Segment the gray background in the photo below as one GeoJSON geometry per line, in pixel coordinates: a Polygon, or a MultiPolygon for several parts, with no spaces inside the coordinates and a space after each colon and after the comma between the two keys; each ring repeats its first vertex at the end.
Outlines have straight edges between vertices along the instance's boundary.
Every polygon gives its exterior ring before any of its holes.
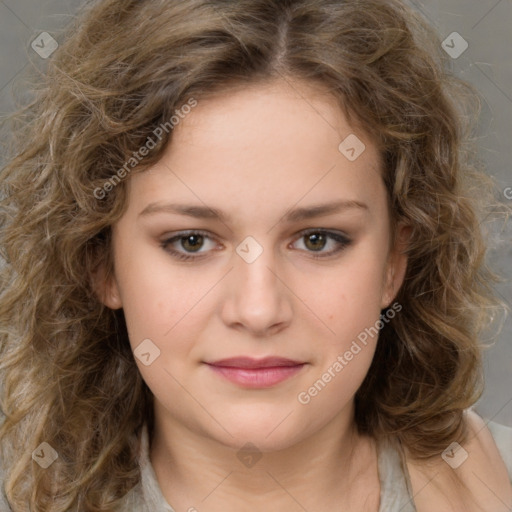
{"type": "MultiPolygon", "coordinates": [[[[496,178],[502,192],[501,201],[511,204],[503,192],[508,187],[512,187],[512,173],[509,168],[512,157],[512,45],[512,0],[480,0],[476,1],[460,0],[410,0],[411,4],[421,12],[437,29],[442,40],[457,31],[469,44],[468,49],[452,61],[455,73],[470,82],[479,90],[483,101],[483,109],[479,129],[480,156],[488,168],[489,174],[496,178]]],[[[14,111],[13,92],[22,96],[24,89],[23,72],[30,65],[42,70],[45,62],[31,47],[31,43],[43,32],[48,32],[57,41],[61,41],[60,31],[71,19],[84,0],[0,0],[0,117],[14,111]]],[[[486,376],[486,390],[476,409],[487,418],[512,426],[512,318],[508,317],[493,347],[486,352],[485,368],[486,376]]],[[[492,238],[499,246],[489,252],[489,258],[495,270],[504,276],[505,282],[497,287],[497,291],[508,304],[512,306],[512,221],[505,227],[497,225],[492,232],[492,238]]]]}

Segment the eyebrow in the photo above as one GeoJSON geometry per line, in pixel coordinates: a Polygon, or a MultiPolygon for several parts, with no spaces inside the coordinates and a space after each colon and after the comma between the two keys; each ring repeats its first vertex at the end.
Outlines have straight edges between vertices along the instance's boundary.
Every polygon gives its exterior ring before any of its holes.
{"type": "MultiPolygon", "coordinates": [[[[175,214],[187,216],[199,219],[211,219],[218,220],[222,222],[230,222],[231,216],[220,210],[212,207],[196,205],[189,205],[157,202],[149,204],[139,213],[139,217],[162,213],[175,214]]],[[[313,218],[355,209],[363,211],[369,211],[368,206],[364,203],[354,200],[344,200],[305,207],[296,208],[287,212],[283,217],[285,222],[297,222],[313,218]]]]}

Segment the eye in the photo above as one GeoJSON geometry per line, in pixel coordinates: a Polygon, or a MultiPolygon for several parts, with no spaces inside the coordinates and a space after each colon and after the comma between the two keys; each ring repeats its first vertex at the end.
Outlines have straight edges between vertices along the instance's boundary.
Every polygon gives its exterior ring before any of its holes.
{"type": "Polygon", "coordinates": [[[298,240],[303,242],[307,252],[318,254],[311,254],[315,258],[325,258],[331,256],[340,252],[350,245],[351,240],[341,233],[317,229],[315,230],[310,230],[301,233],[301,236],[298,240]],[[331,250],[323,250],[327,247],[331,247],[331,250]]]}
{"type": "Polygon", "coordinates": [[[194,256],[194,254],[202,254],[208,251],[199,251],[204,245],[206,239],[213,243],[212,238],[202,231],[186,231],[178,234],[160,243],[163,248],[179,260],[194,260],[204,257],[202,256],[194,256]],[[184,253],[181,249],[185,251],[184,253]]]}

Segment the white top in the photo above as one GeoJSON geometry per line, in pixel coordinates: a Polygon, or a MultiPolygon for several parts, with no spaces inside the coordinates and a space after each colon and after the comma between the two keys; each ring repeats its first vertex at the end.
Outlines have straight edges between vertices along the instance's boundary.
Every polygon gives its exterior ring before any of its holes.
{"type": "MultiPolygon", "coordinates": [[[[416,512],[411,487],[408,471],[402,451],[394,443],[384,442],[378,444],[378,468],[381,487],[381,492],[379,512],[416,512]]],[[[173,508],[167,503],[161,491],[149,457],[149,440],[147,426],[144,425],[141,438],[141,447],[139,457],[139,463],[141,471],[141,480],[125,497],[119,512],[175,512],[173,508]]],[[[494,438],[508,471],[510,480],[512,484],[512,428],[489,421],[488,426],[494,438]]],[[[0,512],[12,512],[7,502],[3,486],[3,473],[0,465],[0,480],[2,487],[0,494],[0,512]]]]}

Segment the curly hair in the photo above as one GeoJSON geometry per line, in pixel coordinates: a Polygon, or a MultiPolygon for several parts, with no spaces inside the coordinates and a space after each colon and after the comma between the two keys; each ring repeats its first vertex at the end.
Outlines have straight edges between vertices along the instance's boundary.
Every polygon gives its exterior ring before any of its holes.
{"type": "MultiPolygon", "coordinates": [[[[396,299],[404,309],[382,329],[371,369],[355,397],[357,428],[375,437],[394,436],[418,459],[439,454],[454,439],[465,435],[463,413],[482,393],[481,330],[490,322],[495,304],[491,287],[494,276],[485,261],[485,237],[482,229],[483,205],[490,204],[493,184],[478,167],[470,144],[478,99],[473,89],[452,74],[435,32],[415,12],[397,0],[237,0],[101,0],[86,3],[35,87],[35,95],[12,121],[12,155],[1,171],[2,197],[0,228],[1,251],[0,354],[1,407],[5,418],[0,430],[2,464],[8,472],[4,489],[13,510],[64,511],[112,511],[140,479],[137,457],[142,425],[147,422],[152,430],[153,398],[137,368],[130,346],[123,312],[105,308],[94,292],[91,276],[101,263],[112,273],[111,227],[126,210],[126,176],[98,198],[106,183],[190,97],[200,101],[232,87],[278,79],[305,82],[327,89],[351,121],[359,123],[380,149],[393,226],[406,221],[412,228],[406,277],[396,299]],[[31,453],[45,440],[60,454],[46,471],[31,461],[31,453]]],[[[157,162],[173,136],[166,130],[132,172],[142,172],[157,162]]]]}

